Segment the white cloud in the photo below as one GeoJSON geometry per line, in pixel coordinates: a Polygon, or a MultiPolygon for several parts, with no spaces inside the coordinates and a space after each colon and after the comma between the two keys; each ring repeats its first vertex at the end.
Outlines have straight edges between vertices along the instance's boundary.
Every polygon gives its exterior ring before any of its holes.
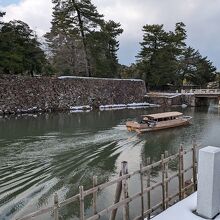
{"type": "Polygon", "coordinates": [[[2,11],[6,11],[6,16],[4,17],[4,21],[17,20],[21,20],[27,23],[34,30],[41,36],[47,31],[49,30],[50,26],[51,26],[50,21],[52,17],[52,4],[50,0],[23,0],[16,4],[12,4],[1,8],[2,11]]]}
{"type": "MultiPolygon", "coordinates": [[[[124,31],[120,38],[120,47],[119,56],[121,63],[129,63],[134,61],[139,48],[139,43],[142,39],[142,26],[146,24],[155,24],[153,23],[164,24],[165,30],[173,30],[176,22],[183,21],[186,25],[188,36],[188,44],[192,45],[195,49],[199,49],[203,56],[208,56],[220,69],[220,61],[217,59],[220,52],[220,44],[218,44],[218,36],[220,35],[220,31],[218,22],[220,19],[220,0],[214,0],[210,1],[202,0],[124,0],[91,0],[98,8],[99,12],[104,14],[106,19],[111,19],[121,23],[124,31]]],[[[19,19],[22,20],[30,25],[32,29],[36,30],[38,34],[42,35],[49,30],[52,11],[52,5],[51,0],[22,0],[20,3],[7,6],[3,8],[7,13],[5,20],[19,19]]]]}
{"type": "Polygon", "coordinates": [[[220,69],[220,62],[217,57],[220,53],[220,44],[218,44],[218,37],[220,34],[219,22],[220,18],[220,1],[216,0],[209,1],[201,0],[165,0],[167,1],[161,0],[94,0],[99,9],[107,18],[119,21],[124,29],[124,33],[121,37],[121,48],[118,55],[121,57],[121,61],[125,62],[128,60],[132,61],[139,50],[139,43],[142,39],[142,34],[141,30],[143,25],[148,24],[164,24],[165,30],[173,30],[176,22],[183,21],[186,25],[188,37],[187,43],[200,50],[203,56],[208,56],[220,69]],[[128,53],[132,58],[128,59],[128,53]]]}

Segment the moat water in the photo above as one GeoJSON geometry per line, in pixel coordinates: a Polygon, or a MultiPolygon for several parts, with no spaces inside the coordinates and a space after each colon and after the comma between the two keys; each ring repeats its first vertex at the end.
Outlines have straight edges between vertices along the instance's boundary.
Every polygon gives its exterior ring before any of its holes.
{"type": "MultiPolygon", "coordinates": [[[[121,161],[127,160],[129,171],[133,171],[139,169],[139,164],[142,163],[146,164],[146,158],[151,157],[152,161],[156,161],[160,159],[160,155],[166,150],[171,154],[177,152],[181,142],[185,148],[190,148],[193,136],[201,146],[220,146],[220,108],[212,104],[209,108],[179,108],[165,109],[159,108],[135,109],[129,109],[109,111],[98,111],[79,113],[56,113],[37,115],[28,115],[16,117],[4,118],[0,118],[0,220],[14,219],[47,206],[53,203],[53,194],[57,192],[61,201],[78,193],[78,188],[81,184],[86,189],[92,186],[92,176],[97,175],[99,183],[111,180],[118,176],[121,161]],[[184,127],[175,128],[142,135],[137,135],[126,130],[125,123],[128,119],[135,119],[138,115],[143,114],[167,111],[176,110],[184,112],[183,114],[193,116],[192,125],[184,127]]],[[[98,194],[98,211],[112,204],[114,195],[114,187],[111,187],[98,194]]],[[[61,209],[61,219],[76,219],[79,213],[78,208],[78,203],[69,205],[61,209]]],[[[139,202],[133,201],[130,206],[131,217],[140,214],[140,207],[139,202]]],[[[85,205],[86,215],[90,216],[92,211],[91,206],[91,198],[87,198],[85,205]]],[[[138,179],[134,179],[129,182],[129,188],[132,192],[136,192],[138,179]]],[[[53,219],[52,215],[48,214],[35,219],[53,219]]],[[[152,203],[159,199],[159,192],[152,197],[152,203]]],[[[157,180],[157,171],[153,176],[157,180]]]]}

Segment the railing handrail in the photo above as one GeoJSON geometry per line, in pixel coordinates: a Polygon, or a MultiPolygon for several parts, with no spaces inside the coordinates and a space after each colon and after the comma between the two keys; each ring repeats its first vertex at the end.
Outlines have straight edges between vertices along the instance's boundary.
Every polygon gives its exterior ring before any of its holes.
{"type": "Polygon", "coordinates": [[[220,94],[220,89],[192,89],[186,90],[182,89],[181,92],[182,93],[187,93],[202,94],[220,94]]]}
{"type": "MultiPolygon", "coordinates": [[[[191,187],[194,186],[194,189],[196,189],[195,185],[196,183],[196,176],[194,172],[196,172],[195,168],[196,164],[195,154],[195,150],[196,144],[188,150],[184,150],[181,148],[178,153],[170,156],[164,157],[160,160],[139,169],[130,173],[126,174],[112,180],[95,186],[91,188],[84,191],[83,190],[79,193],[73,196],[58,203],[57,193],[53,199],[57,201],[51,206],[39,210],[17,219],[18,220],[28,220],[38,216],[49,212],[54,211],[54,215],[58,212],[58,209],[71,203],[76,201],[80,201],[83,197],[83,208],[84,206],[84,197],[98,192],[108,187],[126,180],[131,177],[137,174],[141,175],[145,172],[150,172],[153,168],[161,166],[163,170],[162,176],[167,172],[167,176],[164,176],[163,180],[142,190],[142,194],[141,192],[135,194],[130,197],[124,199],[108,207],[88,218],[87,220],[92,220],[99,219],[102,215],[120,207],[121,206],[126,204],[158,187],[161,186],[165,189],[165,185],[173,179],[179,176],[179,181],[184,181],[184,173],[193,168],[193,176],[194,180],[191,187]],[[182,163],[182,168],[177,173],[172,175],[173,176],[168,177],[168,170],[164,170],[166,166],[171,161],[176,159],[179,158],[179,163],[182,163]],[[192,151],[193,155],[192,166],[184,169],[183,164],[183,155],[187,154],[192,151]]],[[[180,191],[178,194],[180,199],[182,198],[182,193],[186,192],[186,187],[181,184],[180,191]]],[[[168,198],[164,198],[163,204],[164,206],[164,202],[168,203],[173,197],[168,196],[168,198]]],[[[149,210],[145,211],[142,213],[148,214],[149,210]]],[[[56,220],[58,219],[58,213],[55,217],[56,220]]],[[[154,210],[153,208],[150,209],[154,210]]],[[[182,184],[184,183],[179,183],[182,184]]]]}

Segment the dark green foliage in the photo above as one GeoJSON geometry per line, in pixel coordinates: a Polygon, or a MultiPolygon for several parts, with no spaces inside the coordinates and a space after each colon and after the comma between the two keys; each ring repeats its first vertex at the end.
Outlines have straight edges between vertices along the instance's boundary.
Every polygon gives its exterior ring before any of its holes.
{"type": "Polygon", "coordinates": [[[207,57],[200,57],[200,55],[198,61],[195,65],[196,71],[191,76],[189,79],[189,81],[197,85],[204,86],[206,86],[208,82],[214,81],[216,77],[216,74],[214,74],[216,70],[216,69],[213,65],[211,61],[207,60],[207,57]]]}
{"type": "Polygon", "coordinates": [[[136,64],[132,63],[129,67],[125,65],[119,65],[119,70],[120,78],[124,78],[129,79],[131,78],[136,79],[144,78],[142,69],[139,65],[138,67],[139,64],[136,64]]]}
{"type": "MultiPolygon", "coordinates": [[[[0,19],[7,13],[0,11],[0,19]]],[[[0,20],[0,29],[1,27],[1,26],[5,23],[0,20]]]]}
{"type": "Polygon", "coordinates": [[[171,80],[175,74],[176,69],[175,54],[175,46],[176,42],[171,43],[171,39],[174,39],[174,34],[168,33],[163,30],[163,25],[146,25],[142,28],[144,32],[143,41],[141,44],[142,48],[138,56],[138,67],[144,74],[144,78],[150,86],[157,87],[171,83],[171,80]]]}
{"type": "Polygon", "coordinates": [[[59,74],[65,74],[85,76],[112,77],[116,75],[118,62],[116,53],[118,49],[119,45],[116,39],[118,35],[122,33],[122,30],[119,24],[112,21],[106,22],[103,19],[103,15],[99,14],[95,6],[88,0],[74,1],[76,0],[53,0],[54,6],[52,26],[51,31],[45,35],[47,39],[49,46],[51,49],[52,61],[59,74]]]}
{"type": "Polygon", "coordinates": [[[192,83],[192,84],[202,86],[206,86],[208,82],[214,81],[216,77],[216,69],[213,65],[212,62],[207,59],[207,57],[202,57],[199,51],[195,51],[192,47],[187,47],[184,51],[179,63],[179,67],[178,75],[182,86],[183,83],[184,85],[184,81],[192,83]]]}
{"type": "Polygon", "coordinates": [[[99,15],[94,5],[90,1],[86,0],[79,1],[71,0],[53,0],[54,7],[52,25],[51,31],[45,35],[48,41],[49,45],[52,50],[52,60],[55,67],[62,75],[67,72],[71,75],[78,75],[91,76],[91,63],[89,55],[88,44],[86,38],[86,34],[92,33],[96,29],[99,24],[103,22],[102,17],[104,16],[99,15]],[[64,68],[60,64],[64,63],[64,68]]]}
{"type": "Polygon", "coordinates": [[[3,17],[6,13],[1,11],[0,12],[0,17],[3,17]]]}
{"type": "Polygon", "coordinates": [[[215,79],[215,73],[216,69],[208,59],[207,61],[207,57],[203,57],[196,51],[190,47],[187,48],[185,41],[187,37],[186,33],[185,26],[182,22],[176,24],[175,31],[173,32],[167,32],[163,29],[163,25],[145,25],[143,28],[144,35],[143,36],[143,40],[140,44],[141,46],[141,50],[136,58],[138,58],[136,67],[138,73],[142,72],[142,77],[147,83],[151,87],[156,88],[160,88],[166,85],[172,85],[178,87],[182,85],[184,81],[197,85],[204,86],[209,82],[215,79]]]}
{"type": "Polygon", "coordinates": [[[7,23],[2,23],[0,31],[0,73],[9,74],[21,74],[33,75],[38,73],[42,73],[44,66],[46,63],[46,59],[44,53],[40,47],[40,43],[37,40],[32,31],[27,24],[21,21],[12,21],[7,23]]]}
{"type": "Polygon", "coordinates": [[[117,54],[116,54],[119,48],[119,43],[116,38],[119,35],[124,31],[120,28],[120,24],[110,20],[110,21],[106,22],[102,25],[101,30],[87,35],[88,44],[90,49],[93,69],[92,73],[93,72],[95,76],[108,77],[117,77],[118,67],[118,63],[117,54]]]}

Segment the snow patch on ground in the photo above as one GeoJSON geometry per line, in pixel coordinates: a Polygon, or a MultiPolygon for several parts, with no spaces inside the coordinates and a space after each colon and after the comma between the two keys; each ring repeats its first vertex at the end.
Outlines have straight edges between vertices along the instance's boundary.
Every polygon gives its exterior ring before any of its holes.
{"type": "MultiPolygon", "coordinates": [[[[196,209],[197,203],[197,192],[194,193],[185,199],[179,202],[174,205],[153,218],[153,220],[203,220],[205,219],[193,213],[196,209]]],[[[216,220],[220,220],[220,216],[218,216],[214,219],[216,220]]],[[[148,218],[144,219],[147,220],[147,219],[148,218]]]]}
{"type": "MultiPolygon", "coordinates": [[[[194,210],[196,210],[197,197],[197,193],[194,193],[185,199],[177,203],[166,210],[164,211],[160,214],[153,218],[153,220],[194,220],[203,219],[193,213],[194,210]]],[[[147,220],[146,218],[145,220],[147,220]]]]}

